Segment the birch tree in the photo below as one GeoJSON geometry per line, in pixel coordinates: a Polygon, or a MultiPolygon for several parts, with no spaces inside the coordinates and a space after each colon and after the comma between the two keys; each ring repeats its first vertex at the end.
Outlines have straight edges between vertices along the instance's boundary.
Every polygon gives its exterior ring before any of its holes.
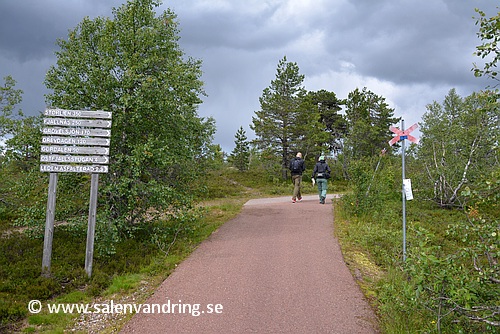
{"type": "Polygon", "coordinates": [[[475,181],[499,166],[498,155],[498,142],[500,119],[499,106],[497,100],[498,96],[495,92],[487,91],[472,94],[465,98],[460,97],[453,88],[445,98],[442,104],[435,101],[427,106],[427,111],[423,116],[423,122],[420,128],[422,134],[418,156],[425,170],[424,188],[432,190],[427,196],[443,207],[459,206],[463,204],[460,195],[465,186],[473,185],[475,181]]]}
{"type": "Polygon", "coordinates": [[[125,4],[113,10],[113,17],[84,18],[74,29],[70,30],[67,38],[58,41],[57,64],[49,69],[45,82],[51,92],[47,96],[48,106],[70,109],[104,110],[113,112],[113,122],[110,152],[110,172],[102,177],[103,185],[100,198],[104,201],[110,220],[117,224],[118,230],[130,228],[143,221],[166,212],[174,212],[189,206],[193,180],[203,167],[202,161],[209,148],[214,130],[213,120],[198,118],[197,107],[201,102],[200,95],[204,95],[203,88],[201,62],[186,55],[180,47],[177,16],[169,9],[157,15],[155,9],[161,3],[151,0],[130,0],[125,4]]]}

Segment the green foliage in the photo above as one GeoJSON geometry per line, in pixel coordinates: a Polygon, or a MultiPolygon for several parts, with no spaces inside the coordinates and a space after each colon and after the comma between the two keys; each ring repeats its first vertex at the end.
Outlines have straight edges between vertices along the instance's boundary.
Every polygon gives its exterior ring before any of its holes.
{"type": "Polygon", "coordinates": [[[451,320],[457,317],[454,313],[453,299],[448,296],[448,291],[457,290],[455,295],[467,299],[471,299],[470,295],[463,287],[463,277],[468,274],[454,262],[450,256],[447,256],[442,246],[429,244],[437,238],[431,232],[422,228],[410,230],[417,236],[418,244],[410,248],[406,265],[407,273],[411,280],[409,285],[414,288],[415,294],[411,297],[416,300],[417,304],[416,306],[424,315],[428,313],[426,317],[434,319],[432,323],[435,323],[437,332],[441,333],[443,325],[452,326],[451,320]]]}
{"type": "Polygon", "coordinates": [[[397,183],[395,180],[397,179],[396,173],[401,169],[397,167],[396,158],[382,155],[378,157],[368,158],[351,162],[348,171],[350,178],[350,184],[351,192],[343,196],[343,200],[345,207],[349,209],[352,214],[359,215],[367,214],[372,211],[378,211],[380,207],[383,207],[386,201],[400,198],[401,182],[397,183]]]}
{"type": "MultiPolygon", "coordinates": [[[[22,111],[13,112],[16,108],[16,104],[20,103],[22,99],[21,95],[23,91],[15,89],[15,80],[8,76],[5,79],[5,86],[0,88],[0,138],[5,140],[5,144],[0,149],[0,170],[2,173],[2,177],[0,189],[0,215],[5,214],[14,216],[15,209],[29,203],[24,200],[18,200],[26,198],[27,189],[22,189],[26,186],[35,188],[38,183],[28,185],[24,182],[24,176],[18,179],[18,170],[22,170],[22,174],[26,174],[30,175],[33,168],[38,167],[40,152],[41,134],[40,130],[41,119],[38,117],[24,117],[22,111]]],[[[28,182],[34,181],[32,177],[28,182]]]]}
{"type": "MultiPolygon", "coordinates": [[[[337,206],[336,228],[347,258],[352,248],[365,252],[385,273],[370,287],[376,294],[378,312],[381,316],[381,326],[385,332],[408,332],[465,333],[496,332],[499,326],[498,305],[500,294],[498,259],[500,255],[498,247],[500,234],[498,216],[499,178],[497,173],[476,185],[477,191],[468,191],[464,194],[469,200],[466,215],[457,210],[445,210],[417,199],[407,202],[407,261],[401,264],[402,235],[401,218],[401,198],[387,197],[374,206],[366,199],[363,206],[355,207],[352,194],[344,196],[337,206]]],[[[356,179],[365,184],[369,178],[364,169],[360,167],[356,179]]],[[[385,197],[381,192],[376,197],[385,197]]]]}
{"type": "Polygon", "coordinates": [[[428,111],[424,114],[421,128],[422,136],[421,144],[417,153],[417,162],[421,167],[422,174],[421,181],[425,190],[425,196],[443,207],[452,206],[462,206],[464,201],[461,191],[469,184],[473,185],[479,179],[494,169],[498,167],[498,141],[500,110],[497,99],[498,93],[490,91],[474,93],[465,98],[459,97],[453,88],[445,98],[443,105],[436,102],[427,106],[428,111]]]}
{"type": "Polygon", "coordinates": [[[127,275],[114,277],[110,286],[105,290],[105,295],[112,295],[119,292],[126,292],[132,290],[137,287],[141,283],[142,277],[140,274],[131,274],[127,275]]]}
{"type": "MultiPolygon", "coordinates": [[[[39,172],[36,167],[24,172],[20,172],[16,175],[17,179],[11,189],[15,197],[15,202],[18,206],[15,214],[16,218],[13,225],[26,228],[25,233],[33,238],[43,238],[46,215],[48,189],[48,175],[39,172]]],[[[56,213],[55,218],[56,224],[63,224],[69,221],[83,221],[87,222],[88,205],[90,189],[89,175],[69,173],[68,174],[59,174],[57,188],[56,213]]]]}
{"type": "MultiPolygon", "coordinates": [[[[429,230],[422,228],[418,228],[411,231],[419,242],[411,247],[406,266],[406,272],[409,278],[408,284],[415,290],[414,299],[418,301],[418,307],[429,313],[428,317],[433,318],[437,332],[441,333],[444,328],[456,330],[465,329],[469,332],[480,332],[488,329],[493,330],[494,326],[500,326],[498,312],[498,301],[500,297],[500,268],[498,264],[500,253],[498,249],[499,241],[498,235],[500,231],[498,219],[487,219],[475,205],[469,211],[467,217],[462,217],[447,226],[443,237],[447,239],[447,243],[440,242],[438,237],[429,230]]],[[[494,201],[498,204],[498,195],[494,194],[494,201]]],[[[484,201],[485,197],[479,197],[478,201],[484,201]]],[[[498,192],[498,183],[494,188],[498,192]]],[[[489,202],[493,197],[487,197],[489,202]]]]}
{"type": "Polygon", "coordinates": [[[342,149],[342,140],[345,135],[347,127],[346,121],[340,113],[343,102],[336,97],[335,93],[322,90],[315,92],[308,92],[301,86],[305,76],[300,74],[297,63],[287,62],[286,55],[278,64],[276,79],[271,81],[271,86],[263,90],[263,94],[259,99],[262,110],[256,111],[250,126],[257,136],[253,143],[261,152],[263,157],[275,157],[275,161],[280,165],[281,180],[285,180],[289,177],[288,168],[289,160],[294,157],[297,152],[302,152],[305,160],[316,158],[323,153],[334,151],[339,153],[342,149]]]}
{"type": "Polygon", "coordinates": [[[38,116],[33,116],[29,117],[24,117],[14,122],[10,130],[10,138],[5,141],[5,161],[15,163],[20,168],[25,171],[39,167],[40,155],[40,150],[42,134],[40,130],[42,119],[38,116]]]}
{"type": "Polygon", "coordinates": [[[382,332],[387,333],[408,333],[432,331],[435,321],[430,319],[426,310],[419,307],[418,301],[414,298],[415,294],[414,287],[409,284],[404,272],[395,266],[388,266],[385,275],[375,285],[377,300],[377,310],[381,320],[380,325],[382,332]]]}
{"type": "Polygon", "coordinates": [[[246,133],[242,127],[240,127],[235,136],[235,147],[231,153],[230,160],[237,169],[241,171],[244,171],[248,169],[249,162],[250,156],[250,144],[247,140],[246,133]]]}
{"type": "MultiPolygon", "coordinates": [[[[146,275],[163,277],[205,237],[229,218],[235,217],[246,197],[291,194],[291,185],[285,174],[289,158],[300,149],[310,169],[318,152],[335,151],[333,187],[348,177],[350,190],[336,205],[336,230],[348,260],[351,253],[362,254],[378,274],[361,282],[375,302],[385,333],[415,332],[498,332],[498,301],[500,297],[499,241],[500,191],[497,92],[488,91],[461,98],[452,90],[442,104],[430,104],[422,126],[422,146],[408,151],[416,199],[407,203],[408,259],[402,264],[402,251],[400,157],[377,155],[391,137],[388,126],[398,121],[384,99],[365,89],[352,91],[346,101],[339,101],[332,91],[305,92],[297,64],[287,62],[286,57],[279,61],[276,78],[260,97],[261,108],[252,119],[259,149],[248,153],[245,134],[240,128],[233,157],[242,157],[239,169],[226,166],[220,146],[210,145],[215,126],[212,119],[200,119],[195,111],[202,95],[201,62],[185,56],[178,44],[178,19],[170,10],[156,15],[157,1],[135,0],[113,10],[113,18],[86,18],[68,34],[67,40],[60,40],[57,65],[50,69],[46,78],[49,105],[71,109],[100,109],[113,111],[110,173],[101,177],[93,274],[90,280],[83,271],[89,188],[89,175],[60,174],[51,277],[41,277],[42,239],[47,196],[47,177],[37,170],[40,138],[40,117],[23,118],[21,112],[14,112],[22,93],[9,76],[0,91],[0,135],[9,134],[6,153],[0,157],[0,231],[5,232],[0,240],[0,331],[14,331],[12,324],[27,318],[26,302],[33,298],[74,302],[134,291],[146,275]],[[425,197],[451,208],[458,202],[466,211],[466,216],[455,210],[443,210],[420,200],[425,197]],[[194,210],[193,198],[204,202],[204,209],[194,210]],[[14,231],[13,221],[27,233],[14,231]],[[345,102],[346,118],[338,113],[345,102]]],[[[497,53],[498,16],[488,19],[479,10],[482,45],[476,54],[483,58],[497,53]]],[[[58,316],[39,315],[28,318],[33,327],[63,326],[65,320],[58,316]]],[[[475,74],[496,77],[497,56],[481,70],[476,67],[475,74]]],[[[317,191],[307,182],[304,191],[317,191]]]]}
{"type": "Polygon", "coordinates": [[[175,243],[182,239],[185,243],[195,235],[198,223],[202,217],[203,211],[200,209],[194,210],[175,217],[169,220],[163,221],[161,220],[154,224],[151,235],[151,240],[159,249],[162,252],[167,256],[169,255],[175,243]]]}
{"type": "Polygon", "coordinates": [[[347,133],[347,122],[344,115],[340,114],[344,101],[337,98],[336,93],[323,90],[315,92],[308,92],[305,100],[311,105],[307,106],[309,113],[305,114],[304,127],[303,132],[307,140],[314,144],[313,149],[318,150],[310,152],[312,155],[317,156],[324,152],[329,152],[340,153],[343,148],[342,139],[344,139],[347,133]],[[311,117],[312,111],[317,109],[318,118],[311,117]]]}
{"type": "Polygon", "coordinates": [[[340,114],[342,101],[336,98],[335,93],[324,90],[314,92],[309,92],[300,98],[299,112],[296,114],[293,137],[300,139],[297,143],[291,146],[293,152],[301,151],[305,160],[310,157],[317,159],[320,155],[334,151],[339,153],[342,145],[341,141],[345,135],[346,126],[344,117],[340,114]]]}
{"type": "Polygon", "coordinates": [[[22,90],[18,89],[15,89],[16,82],[11,76],[7,76],[3,78],[4,80],[4,85],[0,87],[0,138],[4,137],[3,136],[12,134],[12,130],[16,123],[16,119],[22,117],[23,115],[21,111],[14,112],[16,105],[20,104],[22,100],[22,90]]]}
{"type": "Polygon", "coordinates": [[[496,321],[496,327],[500,327],[500,319],[498,310],[500,297],[500,219],[500,171],[498,168],[492,175],[477,185],[476,190],[468,194],[468,188],[465,195],[470,195],[469,205],[466,211],[467,219],[461,224],[456,224],[449,227],[448,233],[451,237],[461,241],[465,246],[456,255],[457,261],[470,269],[466,279],[462,282],[461,287],[467,294],[472,296],[469,301],[461,299],[457,301],[457,307],[460,313],[470,319],[490,324],[496,321]]]}
{"type": "Polygon", "coordinates": [[[476,47],[475,55],[483,59],[489,59],[484,65],[482,69],[475,64],[473,69],[475,77],[480,77],[485,75],[495,80],[499,80],[497,76],[498,72],[496,69],[498,61],[500,60],[500,50],[499,46],[500,36],[500,13],[495,16],[488,18],[484,12],[476,8],[476,11],[480,17],[476,19],[476,25],[479,25],[479,31],[477,34],[482,42],[482,44],[476,47]]]}
{"type": "Polygon", "coordinates": [[[357,89],[349,93],[346,103],[346,117],[348,122],[347,137],[344,144],[344,153],[348,162],[354,160],[366,157],[370,157],[378,155],[382,150],[388,146],[387,142],[391,139],[392,135],[389,129],[390,125],[394,124],[400,120],[399,118],[394,118],[394,109],[390,108],[386,102],[384,97],[376,95],[365,87],[361,91],[357,89]]]}
{"type": "Polygon", "coordinates": [[[210,144],[214,131],[213,119],[199,119],[196,109],[201,102],[199,95],[203,94],[201,76],[201,61],[186,57],[178,43],[178,26],[176,15],[168,9],[156,17],[155,7],[159,5],[153,0],[133,0],[113,10],[113,19],[99,17],[94,19],[86,18],[74,29],[70,31],[67,40],[58,40],[57,66],[51,67],[47,74],[45,84],[53,93],[47,95],[48,104],[56,107],[74,109],[106,110],[113,112],[113,120],[110,153],[110,172],[101,177],[99,211],[108,215],[102,218],[109,230],[104,240],[112,242],[131,233],[135,226],[160,215],[164,212],[171,212],[175,215],[189,206],[193,192],[197,191],[195,179],[205,172],[204,161],[211,156],[210,144]]]}

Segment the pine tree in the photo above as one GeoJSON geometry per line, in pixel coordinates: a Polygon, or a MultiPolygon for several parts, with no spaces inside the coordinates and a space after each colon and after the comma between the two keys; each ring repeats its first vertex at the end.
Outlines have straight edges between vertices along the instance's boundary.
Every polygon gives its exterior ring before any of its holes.
{"type": "Polygon", "coordinates": [[[324,152],[329,152],[340,153],[343,148],[343,144],[347,131],[347,123],[344,115],[340,114],[344,101],[337,98],[335,93],[324,90],[307,93],[307,98],[311,111],[305,115],[309,121],[305,120],[305,126],[304,131],[307,135],[307,141],[313,143],[315,148],[310,152],[317,156],[324,152]]]}
{"type": "Polygon", "coordinates": [[[246,133],[241,125],[235,136],[235,147],[231,154],[231,160],[235,167],[240,171],[244,171],[248,169],[250,154],[250,144],[247,140],[246,133]]]}
{"type": "Polygon", "coordinates": [[[348,135],[345,142],[345,150],[346,158],[355,159],[377,155],[388,146],[387,142],[391,139],[392,135],[389,129],[390,126],[398,122],[400,118],[394,118],[394,109],[390,108],[386,102],[384,97],[376,95],[365,87],[362,90],[356,89],[348,95],[346,103],[346,117],[348,121],[348,135]]]}
{"type": "Polygon", "coordinates": [[[306,92],[302,84],[305,77],[299,73],[299,68],[297,64],[292,62],[288,62],[286,56],[279,61],[275,80],[272,80],[270,86],[264,89],[263,93],[260,99],[261,110],[255,112],[256,116],[252,118],[252,122],[251,129],[255,131],[257,139],[254,141],[258,148],[264,150],[272,155],[279,156],[282,172],[282,178],[286,179],[288,175],[288,161],[295,154],[294,149],[300,148],[300,141],[302,132],[298,130],[302,124],[298,121],[301,110],[300,105],[306,92]]]}

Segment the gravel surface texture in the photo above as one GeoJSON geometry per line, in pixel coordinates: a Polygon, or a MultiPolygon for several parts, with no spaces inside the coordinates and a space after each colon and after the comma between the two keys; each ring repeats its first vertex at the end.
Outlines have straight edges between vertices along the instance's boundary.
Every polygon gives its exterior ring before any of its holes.
{"type": "Polygon", "coordinates": [[[319,204],[318,196],[305,196],[301,202],[291,203],[291,197],[258,199],[247,202],[239,216],[223,225],[198,247],[192,255],[177,267],[175,271],[143,305],[145,313],[137,313],[123,328],[121,333],[377,333],[377,319],[344,262],[339,245],[333,234],[333,208],[330,194],[325,205],[319,204]]]}

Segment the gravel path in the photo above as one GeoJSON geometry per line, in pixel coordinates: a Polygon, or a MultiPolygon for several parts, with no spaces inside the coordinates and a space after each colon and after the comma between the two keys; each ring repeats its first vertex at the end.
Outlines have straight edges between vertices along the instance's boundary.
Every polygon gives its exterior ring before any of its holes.
{"type": "Polygon", "coordinates": [[[333,235],[333,211],[330,199],[325,205],[318,204],[318,196],[305,196],[302,202],[293,204],[289,197],[252,200],[246,203],[240,215],[222,226],[215,232],[165,280],[153,296],[143,304],[145,313],[137,313],[122,329],[122,333],[376,333],[376,318],[345,264],[337,241],[333,235]]]}

